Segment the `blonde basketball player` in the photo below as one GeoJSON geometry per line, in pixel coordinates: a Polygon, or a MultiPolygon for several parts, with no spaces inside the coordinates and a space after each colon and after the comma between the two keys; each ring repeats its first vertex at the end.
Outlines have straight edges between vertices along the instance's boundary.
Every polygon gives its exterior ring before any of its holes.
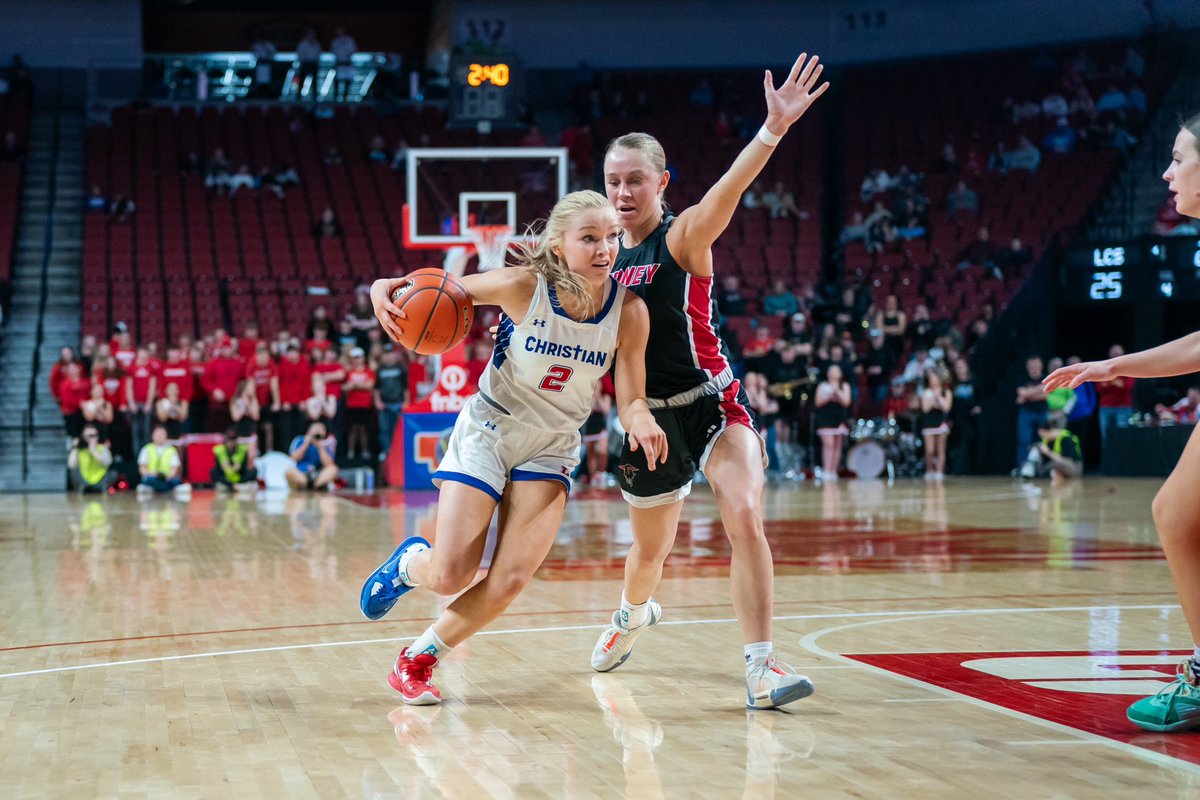
{"type": "MultiPolygon", "coordinates": [[[[446,597],[464,591],[477,576],[492,515],[499,504],[499,537],[487,576],[458,597],[434,624],[401,653],[387,679],[409,705],[436,704],[442,699],[432,682],[433,669],[452,649],[500,615],[526,585],[547,554],[561,522],[573,472],[579,459],[581,426],[589,414],[595,386],[614,364],[618,412],[633,444],[654,468],[666,455],[666,437],[653,418],[645,398],[645,351],[649,325],[646,304],[609,277],[617,255],[620,228],[613,208],[601,194],[587,190],[566,195],[555,206],[539,239],[522,253],[516,266],[462,278],[476,305],[498,305],[503,312],[491,361],[480,381],[480,391],[469,399],[457,419],[446,453],[432,479],[440,490],[434,547],[419,537],[408,538],[365,582],[359,602],[369,619],[381,619],[407,591],[419,585],[446,597]]],[[[389,299],[401,278],[376,280],[370,292],[375,312],[386,331],[398,340],[407,318],[389,299]]]]}
{"type": "MultiPolygon", "coordinates": [[[[1193,655],[1180,663],[1176,679],[1154,696],[1137,701],[1128,708],[1127,716],[1135,725],[1151,731],[1172,732],[1200,728],[1200,509],[1195,500],[1196,487],[1200,484],[1200,440],[1199,427],[1191,435],[1180,460],[1153,500],[1152,513],[1193,641],[1193,655]]],[[[1175,376],[1200,371],[1200,331],[1150,350],[1123,355],[1103,361],[1078,363],[1058,369],[1043,381],[1047,392],[1065,386],[1074,388],[1083,383],[1109,381],[1119,377],[1148,378],[1175,376]]],[[[1200,113],[1183,123],[1174,143],[1171,162],[1162,177],[1168,183],[1179,214],[1200,219],[1200,113]]]]}
{"type": "Polygon", "coordinates": [[[670,179],[662,146],[648,133],[627,134],[612,141],[605,156],[604,175],[608,196],[619,214],[623,234],[614,277],[647,301],[651,323],[647,360],[653,414],[668,436],[670,456],[656,472],[650,473],[642,454],[627,446],[619,464],[620,481],[630,509],[634,540],[626,561],[624,590],[621,605],[592,651],[592,667],[600,672],[616,669],[629,658],[634,639],[661,618],[661,606],[650,597],[662,577],[663,564],[674,543],[681,508],[698,467],[711,484],[732,549],[731,566],[732,601],[743,635],[748,708],[772,708],[812,694],[812,682],[775,662],[772,642],[773,560],[763,529],[761,498],[764,482],[765,444],[754,429],[745,393],[734,376],[717,330],[718,313],[710,295],[714,267],[711,246],[728,225],[742,197],[767,162],[782,137],[829,86],[818,82],[823,68],[803,53],[779,89],[768,70],[763,79],[768,116],[763,127],[700,202],[675,216],[664,211],[663,196],[670,179]]]}

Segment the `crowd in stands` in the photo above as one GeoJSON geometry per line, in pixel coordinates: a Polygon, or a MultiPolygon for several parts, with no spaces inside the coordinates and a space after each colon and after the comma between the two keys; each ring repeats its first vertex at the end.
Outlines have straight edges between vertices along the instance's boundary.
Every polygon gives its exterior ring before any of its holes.
{"type": "Polygon", "coordinates": [[[371,305],[364,291],[359,293],[353,310],[336,323],[322,306],[315,307],[303,335],[282,331],[266,340],[252,321],[237,338],[218,328],[197,341],[186,335],[164,346],[156,342],[135,343],[125,325],[118,324],[107,342],[85,335],[78,350],[65,346],[50,372],[49,389],[61,408],[72,445],[72,464],[77,482],[98,488],[107,477],[96,465],[112,466],[114,460],[137,461],[143,491],[175,491],[182,485],[177,458],[167,455],[190,433],[225,433],[227,441],[217,448],[212,482],[229,487],[255,483],[254,462],[259,453],[277,449],[290,453],[297,466],[287,480],[297,487],[324,488],[337,476],[337,464],[371,466],[387,454],[401,407],[408,397],[410,367],[402,349],[382,342],[374,317],[364,318],[371,305]]]}
{"type": "MultiPolygon", "coordinates": [[[[970,474],[978,463],[982,405],[969,358],[971,346],[987,333],[995,312],[989,305],[966,331],[924,305],[903,309],[894,294],[877,304],[862,286],[850,287],[837,296],[824,296],[808,287],[795,294],[779,283],[763,301],[765,316],[728,316],[726,309],[745,313],[746,307],[736,276],[726,276],[716,295],[724,334],[767,443],[772,469],[786,472],[805,462],[824,478],[836,480],[856,419],[878,420],[875,430],[895,430],[908,434],[921,453],[924,474],[936,480],[947,473],[970,474]]],[[[1096,467],[1111,429],[1133,424],[1194,424],[1200,412],[1200,387],[1187,380],[1152,382],[1122,379],[1044,394],[1040,381],[1065,361],[1034,356],[1025,364],[1026,376],[1011,400],[1017,413],[1014,476],[1052,475],[1063,480],[1082,472],[1085,449],[1095,456],[1088,467],[1096,467]]],[[[1124,349],[1114,344],[1109,357],[1121,355],[1124,349]]]]}
{"type": "Polygon", "coordinates": [[[984,334],[994,311],[988,306],[974,329],[964,334],[951,320],[933,316],[923,304],[906,311],[891,294],[878,305],[864,286],[854,286],[830,297],[806,287],[795,294],[780,280],[763,299],[764,316],[746,317],[747,306],[736,276],[726,275],[716,296],[724,335],[768,444],[773,468],[785,471],[799,459],[817,466],[825,478],[835,480],[854,418],[884,418],[920,439],[926,454],[926,473],[937,478],[948,469],[958,473],[969,472],[974,461],[975,427],[980,410],[966,352],[971,344],[984,334]]]}

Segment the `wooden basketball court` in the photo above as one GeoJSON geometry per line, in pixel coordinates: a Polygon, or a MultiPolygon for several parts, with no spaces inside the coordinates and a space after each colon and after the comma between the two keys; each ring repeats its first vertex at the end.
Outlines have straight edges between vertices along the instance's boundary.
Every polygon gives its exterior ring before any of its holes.
{"type": "Polygon", "coordinates": [[[728,548],[707,489],[692,494],[660,592],[665,621],[641,639],[629,664],[606,676],[591,672],[589,651],[619,598],[622,562],[630,538],[624,505],[615,489],[577,492],[550,558],[509,613],[453,654],[436,676],[446,701],[441,707],[405,708],[383,680],[397,651],[438,613],[442,600],[421,591],[404,598],[385,622],[365,622],[357,608],[360,582],[405,534],[429,529],[436,495],[261,496],[246,502],[198,491],[191,503],[56,495],[0,496],[0,778],[5,796],[603,798],[960,797],[1200,796],[1200,736],[1143,734],[1123,719],[1127,703],[1162,686],[1190,643],[1150,521],[1149,504],[1159,481],[1093,479],[1059,490],[990,479],[776,486],[767,495],[768,532],[776,557],[776,638],[779,655],[816,681],[816,695],[778,712],[746,712],[739,633],[728,601],[728,548]]]}

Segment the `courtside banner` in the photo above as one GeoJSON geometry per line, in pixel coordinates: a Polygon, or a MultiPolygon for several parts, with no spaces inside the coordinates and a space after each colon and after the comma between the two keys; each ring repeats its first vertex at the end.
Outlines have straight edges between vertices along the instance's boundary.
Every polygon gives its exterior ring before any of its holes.
{"type": "Polygon", "coordinates": [[[434,488],[431,479],[445,453],[458,413],[431,413],[407,412],[402,415],[403,424],[404,488],[411,490],[425,490],[434,488]]]}

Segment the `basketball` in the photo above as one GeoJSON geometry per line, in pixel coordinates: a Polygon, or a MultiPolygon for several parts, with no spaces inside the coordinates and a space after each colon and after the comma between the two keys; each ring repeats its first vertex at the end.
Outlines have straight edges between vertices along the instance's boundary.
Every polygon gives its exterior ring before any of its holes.
{"type": "Polygon", "coordinates": [[[462,341],[473,325],[474,307],[469,294],[464,285],[454,276],[441,269],[426,268],[417,270],[406,276],[405,283],[393,290],[391,301],[406,313],[404,336],[397,342],[404,347],[422,355],[436,355],[444,353],[462,341]]]}

